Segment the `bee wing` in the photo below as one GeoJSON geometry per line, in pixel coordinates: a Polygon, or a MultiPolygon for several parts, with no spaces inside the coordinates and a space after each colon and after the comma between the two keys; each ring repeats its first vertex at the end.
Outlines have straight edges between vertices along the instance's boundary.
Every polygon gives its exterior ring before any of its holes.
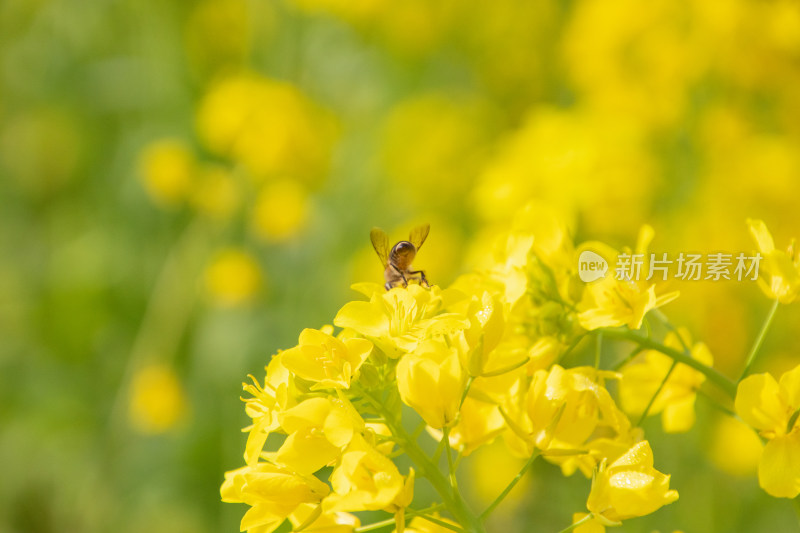
{"type": "Polygon", "coordinates": [[[426,224],[415,227],[411,230],[409,240],[414,246],[418,250],[422,245],[425,241],[429,233],[430,229],[430,224],[426,224]]]}
{"type": "Polygon", "coordinates": [[[388,264],[389,251],[390,249],[388,235],[381,229],[376,227],[371,230],[370,236],[372,244],[384,267],[388,264]]]}

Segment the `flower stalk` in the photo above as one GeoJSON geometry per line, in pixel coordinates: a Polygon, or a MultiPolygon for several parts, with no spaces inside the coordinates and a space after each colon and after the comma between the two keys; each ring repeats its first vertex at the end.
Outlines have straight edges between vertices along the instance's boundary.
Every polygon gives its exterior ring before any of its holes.
{"type": "Polygon", "coordinates": [[[740,381],[746,377],[750,372],[752,366],[762,346],[766,336],[766,334],[775,316],[780,303],[779,299],[775,299],[772,304],[769,311],[753,344],[747,356],[745,366],[739,380],[740,381]]]}

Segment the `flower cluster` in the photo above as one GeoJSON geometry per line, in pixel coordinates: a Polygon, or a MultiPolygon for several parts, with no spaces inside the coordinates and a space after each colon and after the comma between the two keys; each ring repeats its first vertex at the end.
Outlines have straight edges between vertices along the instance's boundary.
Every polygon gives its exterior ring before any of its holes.
{"type": "MultiPolygon", "coordinates": [[[[694,392],[705,376],[695,368],[712,362],[704,344],[680,352],[685,333],[654,344],[618,372],[598,356],[592,366],[574,358],[575,347],[586,338],[625,334],[632,343],[646,340],[636,333],[651,311],[678,295],[644,281],[605,280],[586,285],[578,280],[577,257],[584,245],[576,246],[560,222],[529,209],[520,212],[511,231],[501,237],[482,269],[462,276],[448,288],[412,285],[384,290],[379,284],[361,283],[353,287],[366,298],[344,304],[328,327],[302,330],[298,345],[272,356],[263,383],[256,378],[246,385],[246,410],[251,420],[243,467],[227,473],[222,489],[223,501],[247,503],[250,507],[242,522],[242,531],[268,533],[288,519],[296,530],[353,531],[360,527],[359,511],[378,510],[390,513],[398,531],[421,524],[444,523],[437,511],[444,510],[464,531],[483,532],[483,521],[507,492],[480,515],[471,510],[459,491],[453,454],[464,456],[500,438],[513,455],[527,459],[526,470],[539,455],[569,476],[578,471],[593,480],[582,527],[616,526],[625,519],[648,514],[677,499],[677,491],[669,489],[669,477],[653,468],[653,452],[642,431],[618,405],[606,384],[620,382],[625,410],[642,416],[663,412],[666,426],[675,431],[688,429],[694,421],[694,392]],[[423,510],[413,509],[415,478],[424,476],[439,494],[442,503],[423,510]],[[665,368],[662,359],[676,351],[683,359],[678,368],[665,368]],[[414,467],[402,472],[392,459],[405,453],[414,467]],[[425,433],[434,439],[438,450],[432,456],[424,451],[425,433]],[[442,453],[449,466],[439,468],[442,453]],[[665,383],[653,385],[653,374],[665,383]]],[[[645,250],[654,233],[645,227],[636,250],[645,250]]]]}
{"type": "MultiPolygon", "coordinates": [[[[352,287],[366,298],[344,304],[328,327],[302,330],[298,345],[272,356],[262,385],[255,377],[246,387],[246,412],[252,419],[245,451],[246,466],[228,473],[222,488],[223,500],[251,505],[241,524],[243,531],[270,533],[288,519],[296,530],[362,531],[394,523],[397,531],[424,531],[455,530],[482,533],[484,520],[513,488],[538,456],[557,466],[566,477],[578,472],[592,480],[584,512],[575,512],[570,529],[584,533],[601,532],[628,519],[646,515],[678,499],[678,492],[670,487],[670,476],[655,469],[652,448],[640,426],[647,416],[661,414],[666,433],[686,432],[694,425],[697,391],[711,383],[734,400],[736,413],[767,440],[759,463],[759,483],[771,496],[793,498],[800,494],[800,423],[800,366],[784,374],[778,383],[770,374],[747,375],[778,302],[792,300],[797,276],[793,248],[787,253],[775,250],[767,228],[759,221],[748,223],[764,256],[771,284],[758,280],[775,305],[751,353],[739,386],[712,368],[713,357],[704,342],[693,343],[686,328],[675,328],[658,308],[677,297],[648,280],[608,277],[585,283],[579,281],[579,256],[584,249],[599,250],[604,257],[618,257],[617,251],[602,242],[572,243],[568,229],[555,219],[529,207],[519,212],[510,231],[499,238],[482,268],[457,279],[450,287],[412,285],[385,290],[376,283],[359,283],[352,287]],[[473,512],[459,490],[454,452],[462,459],[483,446],[501,440],[510,454],[526,461],[522,470],[481,514],[473,512]],[[423,509],[413,509],[415,478],[424,477],[437,492],[442,502],[423,509]],[[393,515],[383,523],[361,526],[356,512],[380,510],[393,515]],[[602,346],[603,339],[634,344],[634,350],[621,360],[602,346]],[[594,364],[576,355],[579,344],[594,337],[594,364]],[[392,459],[405,454],[414,467],[402,472],[392,459]],[[429,455],[420,441],[426,428],[436,452],[429,455]],[[439,466],[444,453],[448,467],[439,466]]],[[[655,232],[645,225],[634,249],[644,255],[655,232]]]]}

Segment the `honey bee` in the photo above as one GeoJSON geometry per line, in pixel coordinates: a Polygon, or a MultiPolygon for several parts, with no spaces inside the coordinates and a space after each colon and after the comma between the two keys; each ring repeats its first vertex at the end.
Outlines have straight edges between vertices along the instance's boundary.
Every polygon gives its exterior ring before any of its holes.
{"type": "Polygon", "coordinates": [[[398,241],[390,250],[388,236],[381,228],[373,228],[370,235],[372,244],[384,267],[385,286],[386,290],[399,286],[408,287],[408,280],[416,280],[425,287],[431,287],[423,270],[411,270],[413,261],[419,249],[427,238],[430,228],[429,223],[413,228],[407,241],[398,241]]]}

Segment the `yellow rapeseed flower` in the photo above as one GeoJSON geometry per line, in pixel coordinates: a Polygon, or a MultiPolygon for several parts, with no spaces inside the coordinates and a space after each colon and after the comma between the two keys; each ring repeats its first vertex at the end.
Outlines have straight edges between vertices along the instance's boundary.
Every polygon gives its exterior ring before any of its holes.
{"type": "Polygon", "coordinates": [[[721,416],[713,428],[713,435],[707,452],[709,458],[717,468],[730,475],[737,476],[751,476],[756,474],[760,457],[762,453],[763,445],[755,432],[740,420],[727,416],[721,416]],[[735,449],[735,453],[730,452],[735,449]]]}
{"type": "Polygon", "coordinates": [[[574,456],[545,455],[549,461],[560,464],[565,475],[571,475],[577,468],[589,476],[593,467],[602,459],[615,459],[618,448],[614,441],[628,442],[631,437],[631,424],[623,412],[616,406],[608,391],[601,383],[604,378],[616,378],[616,374],[597,370],[591,367],[580,367],[565,369],[555,364],[549,371],[541,370],[536,371],[526,393],[512,394],[511,400],[503,404],[510,430],[505,433],[506,441],[514,452],[522,456],[529,456],[535,448],[543,451],[554,450],[586,450],[586,454],[574,456]]]}
{"type": "MultiPolygon", "coordinates": [[[[713,48],[709,43],[700,41],[710,29],[703,26],[700,32],[689,6],[679,6],[664,0],[653,2],[650,10],[638,17],[629,16],[636,3],[632,0],[612,0],[608,1],[583,1],[576,4],[564,32],[563,43],[565,63],[564,67],[583,101],[591,108],[607,110],[621,117],[632,117],[648,126],[670,125],[680,118],[689,100],[688,88],[706,70],[713,48]]],[[[716,13],[721,18],[725,15],[716,13]]]]}
{"type": "MultiPolygon", "coordinates": [[[[641,254],[644,259],[640,273],[625,277],[618,277],[615,272],[616,256],[604,257],[609,262],[609,271],[604,278],[588,284],[584,292],[584,297],[579,306],[580,312],[578,316],[581,326],[588,330],[606,327],[626,326],[635,330],[641,327],[645,314],[651,310],[662,306],[678,297],[677,291],[657,295],[655,281],[647,281],[648,266],[648,246],[653,237],[653,229],[645,224],[640,231],[634,254],[641,254]]],[[[602,243],[585,243],[582,248],[592,250],[603,250],[606,256],[615,253],[602,243]]]]}
{"type": "Polygon", "coordinates": [[[206,269],[205,276],[206,287],[213,302],[224,307],[231,307],[247,303],[253,299],[262,286],[263,280],[260,268],[255,258],[244,250],[233,248],[227,248],[218,252],[206,269]]]}
{"type": "Polygon", "coordinates": [[[355,515],[344,512],[320,512],[320,508],[318,505],[306,504],[301,504],[288,518],[296,529],[305,524],[305,529],[318,533],[353,533],[354,529],[360,526],[360,520],[355,515]],[[316,518],[312,519],[315,514],[317,514],[316,518]]]}
{"type": "Polygon", "coordinates": [[[677,491],[669,489],[670,476],[655,470],[653,466],[653,454],[648,441],[640,441],[613,462],[609,463],[604,460],[600,465],[595,475],[587,502],[587,508],[593,515],[595,521],[604,526],[617,526],[624,520],[649,514],[678,499],[677,491]]]}
{"type": "Polygon", "coordinates": [[[491,441],[505,429],[505,423],[498,405],[492,402],[477,399],[467,396],[464,401],[458,416],[458,423],[451,428],[449,439],[450,446],[460,451],[463,456],[467,456],[478,448],[491,441]]]}
{"type": "Polygon", "coordinates": [[[234,503],[245,503],[251,506],[241,520],[241,530],[250,533],[258,533],[273,531],[287,518],[294,513],[304,504],[318,504],[330,491],[329,486],[313,476],[302,476],[281,467],[267,463],[256,463],[225,473],[225,480],[220,489],[222,501],[234,503]]]}
{"type": "Polygon", "coordinates": [[[282,353],[283,364],[291,371],[301,378],[315,382],[311,390],[329,388],[349,388],[351,380],[357,376],[359,369],[369,356],[373,347],[370,341],[360,338],[348,338],[341,340],[321,331],[307,328],[302,331],[299,338],[299,345],[282,353]]]}
{"type": "Polygon", "coordinates": [[[330,476],[330,482],[334,492],[324,500],[324,508],[329,511],[345,511],[378,510],[390,508],[398,497],[404,491],[405,485],[404,479],[393,462],[367,443],[360,435],[355,435],[330,476]]]}
{"type": "Polygon", "coordinates": [[[187,411],[187,403],[183,388],[175,372],[168,365],[158,364],[154,364],[138,369],[131,382],[129,412],[131,422],[135,429],[143,433],[154,434],[166,432],[174,427],[185,415],[187,411]]]}
{"type": "Polygon", "coordinates": [[[255,377],[250,376],[252,383],[243,383],[243,389],[252,396],[244,399],[246,413],[253,420],[253,424],[243,430],[249,432],[244,455],[247,464],[254,464],[258,459],[269,435],[280,428],[279,415],[284,411],[296,405],[298,395],[292,375],[282,363],[282,353],[273,356],[267,368],[263,388],[255,377]]]}
{"type": "Polygon", "coordinates": [[[762,437],[768,440],[761,455],[758,468],[759,484],[766,492],[775,497],[796,498],[800,493],[800,424],[798,424],[798,412],[800,412],[800,364],[793,369],[783,374],[778,382],[768,373],[750,375],[739,383],[735,401],[736,412],[745,422],[759,431],[762,437]]]}
{"type": "Polygon", "coordinates": [[[397,385],[402,401],[417,411],[429,426],[440,429],[454,421],[458,412],[466,380],[466,373],[462,367],[458,349],[439,341],[430,340],[423,342],[412,352],[403,356],[398,363],[396,369],[397,385]]]}
{"type": "Polygon", "coordinates": [[[346,304],[338,311],[333,324],[343,328],[351,328],[372,341],[374,345],[390,358],[396,358],[415,349],[419,342],[427,336],[455,332],[463,329],[469,325],[469,321],[462,315],[454,313],[434,314],[441,306],[440,292],[436,288],[428,289],[412,283],[408,288],[394,288],[389,291],[372,292],[369,302],[355,301],[346,304]]]}
{"type": "Polygon", "coordinates": [[[502,369],[504,361],[493,361],[491,357],[502,339],[505,328],[505,321],[502,302],[497,296],[493,296],[485,290],[480,299],[473,297],[466,312],[470,322],[470,327],[463,332],[470,347],[470,355],[468,363],[469,373],[474,376],[479,376],[485,373],[494,370],[502,369]]]}
{"type": "MultiPolygon", "coordinates": [[[[482,447],[472,455],[468,466],[472,479],[481,480],[471,487],[478,501],[485,506],[491,504],[500,493],[504,490],[508,483],[521,469],[525,463],[524,459],[508,453],[508,449],[500,440],[482,447]]],[[[532,482],[532,476],[524,476],[509,494],[504,501],[502,509],[510,510],[524,501],[530,493],[532,482]]]]}
{"type": "Polygon", "coordinates": [[[638,224],[648,215],[648,206],[654,194],[654,185],[657,181],[657,167],[648,149],[646,131],[636,120],[576,106],[567,109],[541,106],[531,109],[520,128],[502,139],[494,157],[488,162],[473,191],[473,201],[480,216],[489,222],[505,222],[534,197],[542,204],[549,206],[569,221],[580,215],[590,229],[601,232],[621,233],[638,224]]]}
{"type": "Polygon", "coordinates": [[[242,74],[221,79],[211,87],[199,106],[196,123],[199,137],[211,151],[239,162],[255,177],[261,179],[291,176],[311,182],[319,181],[327,170],[334,137],[334,128],[330,117],[293,86],[287,83],[266,79],[253,74],[242,74]]]}
{"type": "Polygon", "coordinates": [[[769,275],[769,283],[765,282],[763,277],[759,276],[758,281],[760,286],[767,296],[773,299],[778,299],[781,303],[786,304],[793,302],[800,293],[800,251],[793,240],[786,252],[776,249],[771,235],[764,222],[760,220],[747,220],[748,226],[764,258],[764,262],[761,269],[769,275]]]}
{"type": "Polygon", "coordinates": [[[304,187],[295,180],[283,179],[267,183],[261,189],[257,197],[252,211],[251,222],[252,231],[258,237],[266,241],[282,241],[292,238],[304,227],[309,215],[309,201],[308,194],[304,187]]]}
{"type": "MultiPolygon", "coordinates": [[[[648,415],[662,414],[662,426],[667,433],[687,432],[693,425],[695,420],[694,404],[697,390],[705,380],[705,375],[683,364],[678,364],[672,371],[649,409],[648,415]]],[[[672,367],[673,359],[655,350],[647,350],[638,356],[622,370],[622,378],[619,389],[620,403],[624,410],[632,415],[642,414],[672,367]]],[[[713,363],[712,355],[704,343],[698,343],[691,347],[691,357],[710,367],[713,363]]],[[[673,331],[665,336],[664,345],[683,352],[683,345],[673,331]]],[[[687,345],[691,346],[689,334],[685,329],[681,328],[678,333],[687,345]]]]}
{"type": "Polygon", "coordinates": [[[276,453],[263,454],[271,461],[300,474],[309,475],[337,460],[345,446],[349,444],[357,432],[363,430],[364,422],[358,414],[339,400],[324,397],[314,397],[306,400],[291,408],[280,413],[278,417],[281,429],[289,435],[276,453]]]}
{"type": "Polygon", "coordinates": [[[629,422],[623,413],[619,411],[609,393],[599,381],[603,377],[617,377],[611,373],[598,371],[590,367],[581,367],[565,369],[558,365],[554,365],[549,372],[538,371],[534,374],[528,397],[528,414],[533,424],[533,437],[538,447],[545,449],[556,444],[578,447],[590,437],[598,426],[607,426],[618,433],[629,428],[629,422]]]}
{"type": "Polygon", "coordinates": [[[139,160],[140,174],[149,195],[159,205],[173,207],[183,202],[190,193],[193,185],[196,169],[196,161],[193,153],[185,142],[175,139],[162,139],[147,146],[141,154],[139,160]]]}

